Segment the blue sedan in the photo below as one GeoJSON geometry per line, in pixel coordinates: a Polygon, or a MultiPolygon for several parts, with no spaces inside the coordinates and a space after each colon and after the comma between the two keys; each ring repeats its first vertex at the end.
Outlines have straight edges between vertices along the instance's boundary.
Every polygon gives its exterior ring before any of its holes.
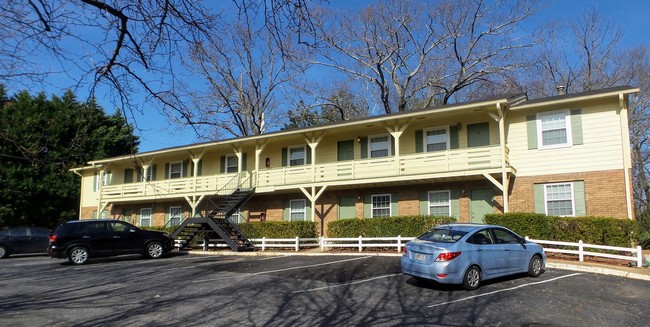
{"type": "Polygon", "coordinates": [[[412,276],[418,280],[430,280],[446,284],[461,284],[467,290],[476,290],[480,285],[481,281],[518,273],[527,273],[532,277],[537,277],[542,273],[545,266],[546,256],[541,246],[525,239],[508,229],[500,226],[476,224],[446,224],[437,226],[424,234],[406,244],[401,261],[401,265],[403,274],[412,276]]]}

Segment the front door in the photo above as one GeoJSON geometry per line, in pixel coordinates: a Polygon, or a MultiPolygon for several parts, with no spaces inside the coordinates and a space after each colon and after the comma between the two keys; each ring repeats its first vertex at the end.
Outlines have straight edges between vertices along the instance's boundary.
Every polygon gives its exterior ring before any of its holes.
{"type": "Polygon", "coordinates": [[[485,123],[469,124],[467,125],[467,129],[468,147],[474,147],[485,146],[490,145],[489,130],[489,125],[486,121],[485,123]]]}
{"type": "Polygon", "coordinates": [[[340,161],[353,160],[354,158],[354,140],[348,140],[344,141],[339,141],[337,144],[337,160],[340,161]]]}
{"type": "Polygon", "coordinates": [[[494,212],[493,207],[493,203],[494,191],[491,189],[471,189],[470,192],[470,222],[475,223],[483,223],[484,215],[494,212]]]}

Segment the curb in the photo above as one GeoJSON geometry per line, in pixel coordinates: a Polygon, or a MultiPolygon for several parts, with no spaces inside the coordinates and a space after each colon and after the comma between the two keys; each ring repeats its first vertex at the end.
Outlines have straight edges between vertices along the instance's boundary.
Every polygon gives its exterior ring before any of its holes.
{"type": "MultiPolygon", "coordinates": [[[[191,250],[186,253],[194,255],[223,256],[371,256],[394,257],[401,257],[402,253],[389,253],[347,252],[334,253],[312,252],[285,252],[265,251],[243,252],[219,251],[203,251],[191,250]]],[[[641,280],[650,281],[650,274],[635,273],[611,268],[573,264],[560,262],[546,261],[546,268],[566,270],[599,274],[641,280]]]]}

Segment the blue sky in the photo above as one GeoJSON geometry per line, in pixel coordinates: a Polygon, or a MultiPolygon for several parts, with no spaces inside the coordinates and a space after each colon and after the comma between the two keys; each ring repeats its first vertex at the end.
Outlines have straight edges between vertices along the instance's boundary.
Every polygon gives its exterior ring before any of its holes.
{"type": "MultiPolygon", "coordinates": [[[[575,18],[585,10],[594,7],[604,18],[617,25],[623,32],[622,47],[632,47],[642,44],[650,46],[650,20],[648,16],[650,12],[650,0],[595,0],[591,1],[583,0],[556,0],[543,2],[541,9],[535,18],[535,23],[540,23],[552,20],[558,20],[562,22],[567,22],[575,18]]],[[[133,117],[138,128],[136,132],[141,138],[140,153],[169,147],[195,143],[203,140],[197,140],[191,128],[184,128],[169,122],[155,107],[145,106],[141,113],[135,112],[133,117]]],[[[97,92],[97,101],[110,113],[114,112],[113,101],[106,95],[97,92]]],[[[331,0],[330,4],[341,7],[349,7],[351,2],[347,0],[331,0]]],[[[70,85],[65,76],[60,76],[50,83],[54,85],[70,85]]],[[[55,87],[50,87],[43,90],[48,94],[63,94],[55,87]]],[[[352,7],[358,7],[369,1],[356,1],[352,7]]],[[[30,93],[36,93],[41,90],[30,89],[30,93]]]]}

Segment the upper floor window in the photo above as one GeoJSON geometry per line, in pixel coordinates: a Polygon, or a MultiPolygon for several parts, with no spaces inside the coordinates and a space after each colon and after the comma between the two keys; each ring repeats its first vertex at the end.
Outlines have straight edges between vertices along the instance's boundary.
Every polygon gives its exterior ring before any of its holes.
{"type": "Polygon", "coordinates": [[[546,113],[540,113],[537,115],[538,133],[538,148],[560,147],[565,146],[571,146],[571,125],[569,111],[567,110],[561,110],[563,111],[558,111],[546,113]]]}
{"type": "Polygon", "coordinates": [[[424,131],[424,143],[426,146],[426,152],[441,151],[447,150],[449,141],[447,127],[441,128],[435,128],[429,129],[424,131]]]}
{"type": "Polygon", "coordinates": [[[429,215],[438,216],[451,216],[451,204],[450,191],[446,190],[444,191],[432,191],[428,192],[428,201],[429,215]]]}
{"type": "Polygon", "coordinates": [[[295,200],[290,200],[290,220],[293,221],[302,221],[306,220],[306,200],[302,199],[299,199],[295,200]]]}
{"type": "Polygon", "coordinates": [[[183,175],[183,163],[180,161],[176,162],[174,162],[170,163],[169,168],[169,178],[172,179],[177,178],[181,178],[183,175]]]}
{"type": "Polygon", "coordinates": [[[369,148],[370,158],[385,157],[389,156],[390,152],[390,137],[387,135],[383,135],[379,136],[371,136],[369,142],[369,148]]]}
{"type": "Polygon", "coordinates": [[[290,147],[288,150],[288,158],[289,166],[296,166],[305,165],[306,161],[305,159],[306,157],[306,151],[305,146],[299,146],[295,147],[290,147]]]}
{"type": "Polygon", "coordinates": [[[226,165],[225,169],[226,173],[237,173],[238,171],[238,163],[239,161],[237,156],[233,155],[228,155],[230,156],[226,156],[226,160],[225,165],[226,165]]]}
{"type": "Polygon", "coordinates": [[[383,217],[391,217],[391,194],[382,194],[380,195],[371,195],[371,202],[372,218],[383,217]]]}
{"type": "Polygon", "coordinates": [[[574,210],[573,183],[558,183],[556,184],[548,184],[544,185],[544,190],[546,210],[546,214],[552,216],[574,216],[575,208],[574,210]]]}

